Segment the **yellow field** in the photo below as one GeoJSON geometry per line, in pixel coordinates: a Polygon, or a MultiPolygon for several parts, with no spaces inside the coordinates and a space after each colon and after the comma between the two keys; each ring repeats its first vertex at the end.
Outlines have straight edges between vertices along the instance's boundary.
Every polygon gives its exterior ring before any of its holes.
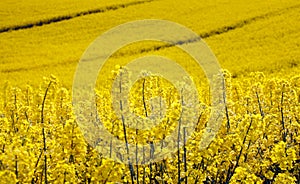
{"type": "MultiPolygon", "coordinates": [[[[120,0],[106,1],[52,0],[48,1],[26,0],[1,0],[0,5],[0,183],[187,183],[300,183],[300,121],[300,79],[300,4],[298,0],[273,0],[269,1],[253,0],[210,0],[203,2],[196,0],[183,1],[165,0],[120,0]],[[71,90],[77,65],[86,48],[99,36],[111,28],[130,21],[145,19],[162,19],[176,22],[194,31],[206,42],[216,56],[224,71],[226,95],[223,100],[225,106],[223,123],[216,137],[206,149],[198,150],[211,112],[211,102],[207,82],[203,80],[203,73],[196,68],[193,59],[176,47],[165,47],[164,43],[146,41],[133,44],[121,49],[110,58],[105,66],[107,70],[98,76],[97,100],[98,113],[88,112],[90,118],[100,118],[110,133],[122,141],[134,145],[146,145],[151,148],[138,154],[153,157],[160,148],[149,146],[172,134],[177,123],[181,122],[181,114],[186,108],[178,92],[166,81],[150,76],[144,80],[138,81],[130,92],[130,110],[144,119],[150,118],[156,112],[150,99],[159,96],[166,102],[166,112],[159,125],[147,131],[138,131],[129,127],[113,112],[110,86],[115,76],[123,72],[123,65],[142,56],[157,55],[166,56],[180,64],[193,78],[197,86],[201,108],[196,110],[200,114],[195,131],[190,139],[177,151],[157,162],[153,162],[143,165],[136,165],[142,161],[137,158],[126,162],[122,154],[117,157],[128,164],[115,162],[112,157],[108,158],[98,153],[99,146],[94,149],[87,142],[92,136],[84,138],[85,132],[78,129],[80,123],[73,111],[71,90]]],[[[89,103],[81,104],[85,109],[93,109],[89,103]]],[[[186,134],[179,129],[178,136],[186,134]]],[[[89,132],[97,130],[86,127],[89,132]]],[[[178,138],[174,143],[181,143],[178,138]]]]}
{"type": "MultiPolygon", "coordinates": [[[[89,44],[103,32],[119,24],[134,20],[150,18],[164,19],[174,21],[186,26],[201,35],[215,31],[227,26],[234,26],[254,17],[261,17],[256,20],[246,23],[243,27],[231,30],[227,33],[211,36],[205,39],[216,55],[222,67],[227,69],[232,72],[241,74],[244,71],[263,71],[267,73],[274,72],[289,66],[291,62],[297,62],[299,43],[298,23],[299,17],[297,1],[291,1],[288,3],[276,0],[266,3],[259,1],[230,2],[225,1],[201,3],[197,1],[193,1],[176,3],[172,1],[155,1],[103,13],[93,14],[79,17],[69,20],[33,28],[9,32],[1,33],[0,38],[1,42],[0,51],[2,58],[0,64],[0,75],[3,81],[8,80],[14,84],[29,83],[33,85],[38,85],[41,81],[42,77],[53,74],[59,77],[67,86],[71,85],[76,65],[80,57],[89,44]],[[240,66],[235,67],[237,60],[239,60],[240,66]],[[248,52],[254,52],[251,56],[248,52]],[[263,64],[257,60],[263,60],[263,64]]],[[[0,25],[15,24],[13,20],[1,23],[0,25]]],[[[0,7],[5,11],[5,6],[0,7]]]]}

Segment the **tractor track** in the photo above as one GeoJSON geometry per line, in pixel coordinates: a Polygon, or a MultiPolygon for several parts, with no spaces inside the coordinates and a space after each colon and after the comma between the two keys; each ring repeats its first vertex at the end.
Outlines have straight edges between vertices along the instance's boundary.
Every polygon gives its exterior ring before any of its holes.
{"type": "Polygon", "coordinates": [[[200,33],[198,37],[186,40],[180,40],[173,44],[167,44],[160,46],[155,46],[147,48],[141,49],[137,52],[132,52],[129,54],[125,53],[121,53],[115,57],[123,57],[123,56],[135,54],[148,52],[152,51],[156,51],[158,50],[185,44],[196,42],[202,39],[204,39],[218,35],[220,35],[248,25],[254,22],[272,17],[283,14],[291,10],[295,9],[300,8],[300,4],[293,6],[275,11],[269,12],[268,13],[249,18],[238,22],[231,25],[224,26],[214,30],[212,30],[208,32],[200,33]]]}
{"type": "MultiPolygon", "coordinates": [[[[240,21],[237,22],[233,24],[224,26],[210,31],[201,33],[196,37],[185,40],[179,40],[172,44],[168,43],[164,44],[160,46],[154,46],[146,48],[144,48],[134,51],[127,53],[129,52],[122,52],[118,54],[113,56],[113,57],[117,58],[132,55],[147,53],[152,51],[156,51],[180,45],[192,43],[199,41],[199,40],[209,38],[214,36],[219,35],[241,28],[257,21],[266,19],[283,14],[291,10],[295,9],[300,8],[300,4],[296,4],[298,5],[291,6],[286,8],[273,11],[260,15],[256,16],[240,21]]],[[[94,58],[92,59],[96,59],[98,58],[94,58]]]]}
{"type": "Polygon", "coordinates": [[[0,34],[3,33],[21,30],[33,28],[60,22],[84,16],[93,14],[104,13],[110,11],[114,11],[120,9],[126,8],[131,6],[138,5],[151,2],[155,0],[138,0],[140,1],[136,1],[124,4],[113,5],[100,8],[96,9],[89,10],[75,13],[69,15],[65,15],[56,17],[48,18],[50,19],[40,20],[35,22],[19,25],[12,26],[0,28],[0,34]]]}

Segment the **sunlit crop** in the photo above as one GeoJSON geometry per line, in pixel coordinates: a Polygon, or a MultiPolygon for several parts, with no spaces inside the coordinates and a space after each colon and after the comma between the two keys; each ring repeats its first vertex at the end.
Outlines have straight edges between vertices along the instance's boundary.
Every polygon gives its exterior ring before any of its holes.
{"type": "MultiPolygon", "coordinates": [[[[76,123],[71,106],[70,95],[66,89],[62,88],[56,77],[46,78],[40,88],[35,90],[28,86],[22,89],[9,86],[5,88],[6,98],[1,107],[1,137],[1,166],[1,181],[26,183],[33,182],[41,183],[46,181],[56,183],[68,182],[79,183],[133,182],[146,183],[154,182],[163,183],[175,183],[179,181],[191,183],[200,182],[215,182],[219,183],[228,182],[260,183],[274,181],[275,183],[294,182],[299,178],[299,144],[300,140],[299,129],[299,77],[297,76],[289,80],[274,79],[268,79],[261,73],[252,73],[250,78],[237,82],[231,81],[230,73],[224,71],[227,92],[225,117],[221,128],[217,136],[207,149],[199,150],[199,143],[209,115],[209,104],[203,104],[197,127],[191,138],[181,148],[178,152],[174,152],[170,158],[166,158],[161,161],[144,165],[135,165],[135,160],[128,166],[103,157],[86,143],[76,123]]],[[[167,131],[162,131],[164,124],[162,120],[162,123],[149,132],[128,131],[129,142],[133,143],[146,144],[153,139],[160,139],[171,130],[170,126],[165,127],[167,131]]],[[[122,124],[113,121],[114,116],[113,112],[105,112],[106,126],[116,136],[125,142],[122,124]]],[[[144,117],[146,112],[151,113],[141,103],[140,98],[132,98],[132,110],[144,117]]],[[[160,84],[156,78],[148,79],[144,87],[151,87],[155,91],[160,84]]],[[[173,110],[169,117],[175,116],[174,122],[178,121],[173,104],[179,103],[175,99],[168,104],[173,110]]],[[[99,99],[99,107],[106,107],[105,96],[99,99]]],[[[146,95],[154,95],[152,91],[145,91],[146,95]]],[[[141,95],[136,90],[133,95],[141,95]]],[[[146,107],[150,105],[146,97],[146,107]]],[[[137,85],[135,89],[141,89],[137,85]]],[[[140,82],[136,85],[144,84],[140,82]]]]}

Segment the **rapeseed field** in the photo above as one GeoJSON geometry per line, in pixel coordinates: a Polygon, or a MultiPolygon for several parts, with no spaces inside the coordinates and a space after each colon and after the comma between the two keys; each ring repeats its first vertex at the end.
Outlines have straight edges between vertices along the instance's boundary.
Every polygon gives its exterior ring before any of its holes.
{"type": "MultiPolygon", "coordinates": [[[[1,0],[0,6],[0,183],[181,183],[300,183],[300,67],[300,3],[296,0],[272,0],[268,1],[250,0],[179,1],[165,0],[124,0],[102,1],[54,0],[46,1],[26,0],[22,1],[10,0],[1,0]],[[180,49],[179,45],[190,45],[189,41],[178,40],[172,45],[159,41],[148,40],[132,43],[117,50],[102,66],[106,69],[99,72],[94,93],[95,99],[78,103],[74,98],[74,79],[82,58],[87,49],[95,39],[112,28],[128,22],[146,19],[160,19],[178,23],[193,31],[208,45],[222,69],[220,73],[223,82],[220,88],[222,98],[217,101],[222,107],[218,117],[213,115],[216,102],[210,97],[216,93],[211,89],[205,73],[188,53],[180,49]],[[168,58],[184,68],[195,84],[197,98],[187,92],[195,90],[187,83],[179,83],[181,90],[168,80],[145,71],[141,71],[141,78],[130,85],[129,78],[131,74],[126,65],[136,59],[155,55],[168,58]],[[222,117],[220,127],[211,127],[211,118],[216,120],[222,117]],[[117,140],[102,138],[102,128],[117,140]],[[153,127],[134,129],[139,123],[145,126],[154,122],[153,127]],[[217,133],[212,137],[204,139],[208,132],[217,133]],[[196,119],[196,125],[189,123],[192,118],[196,119]],[[168,153],[163,152],[165,147],[170,148],[168,153]],[[128,89],[128,96],[121,96],[128,89]],[[78,112],[75,105],[79,106],[82,111],[78,112]],[[200,106],[191,106],[196,101],[200,106]],[[90,122],[85,127],[82,122],[90,122]],[[116,146],[120,141],[124,146],[116,146]]],[[[82,90],[82,98],[89,96],[82,90]]],[[[173,71],[171,78],[179,74],[173,71]]],[[[163,64],[156,68],[164,68],[163,64]]]]}

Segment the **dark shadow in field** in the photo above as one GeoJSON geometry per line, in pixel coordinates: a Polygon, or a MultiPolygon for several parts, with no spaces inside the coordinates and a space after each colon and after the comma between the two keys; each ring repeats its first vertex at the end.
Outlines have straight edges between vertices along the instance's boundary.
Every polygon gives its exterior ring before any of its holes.
{"type": "MultiPolygon", "coordinates": [[[[147,48],[143,48],[139,50],[138,50],[134,53],[131,52],[130,55],[135,54],[149,52],[158,50],[171,47],[178,45],[181,45],[196,42],[200,40],[198,39],[203,39],[218,35],[220,35],[236,29],[241,28],[254,22],[265,19],[283,14],[291,10],[295,9],[300,8],[300,4],[293,6],[275,11],[270,12],[260,15],[243,20],[238,22],[231,25],[224,26],[217,29],[202,33],[199,34],[199,38],[194,39],[182,40],[177,41],[175,44],[167,44],[160,46],[155,46],[147,48]]],[[[118,57],[122,57],[126,55],[128,55],[128,53],[121,53],[115,56],[118,57]]]]}
{"type": "Polygon", "coordinates": [[[173,44],[165,44],[157,46],[146,47],[138,49],[134,51],[128,52],[122,52],[118,54],[113,56],[113,57],[117,58],[121,57],[143,53],[146,53],[159,50],[168,48],[180,45],[197,42],[201,39],[209,38],[210,37],[223,34],[248,25],[257,21],[270,18],[276,16],[283,14],[295,9],[300,8],[300,4],[296,5],[274,11],[268,12],[264,14],[256,16],[243,20],[240,21],[233,24],[224,26],[210,31],[208,32],[200,33],[198,38],[189,39],[185,40],[179,40],[173,44]]]}
{"type": "Polygon", "coordinates": [[[155,0],[139,0],[141,1],[136,1],[124,4],[113,5],[96,9],[89,10],[76,13],[68,15],[64,15],[47,19],[45,20],[40,20],[36,22],[24,24],[22,25],[17,25],[9,27],[6,27],[0,28],[0,33],[14,31],[36,27],[50,24],[68,20],[78,17],[84,16],[87,15],[100,13],[104,13],[108,11],[112,11],[124,8],[131,6],[142,4],[154,1],[155,0]]]}

